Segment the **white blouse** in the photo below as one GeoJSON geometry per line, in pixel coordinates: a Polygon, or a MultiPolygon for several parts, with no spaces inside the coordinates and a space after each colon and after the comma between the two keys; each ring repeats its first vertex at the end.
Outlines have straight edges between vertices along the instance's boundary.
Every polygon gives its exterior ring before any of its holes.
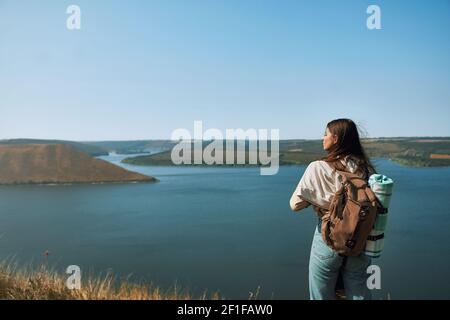
{"type": "MultiPolygon", "coordinates": [[[[334,195],[341,185],[341,178],[339,174],[334,171],[330,164],[322,160],[310,162],[299,182],[297,187],[291,197],[290,202],[290,206],[293,211],[298,211],[307,207],[311,204],[316,207],[327,210],[334,195]]],[[[341,161],[345,166],[348,171],[354,173],[358,168],[357,161],[348,156],[341,161]]]]}

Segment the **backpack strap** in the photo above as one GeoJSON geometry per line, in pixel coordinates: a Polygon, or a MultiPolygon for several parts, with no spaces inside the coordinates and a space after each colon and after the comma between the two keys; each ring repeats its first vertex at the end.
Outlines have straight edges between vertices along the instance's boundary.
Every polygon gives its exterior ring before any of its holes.
{"type": "MultiPolygon", "coordinates": [[[[346,180],[354,180],[352,179],[359,180],[363,180],[366,185],[368,184],[368,178],[363,177],[356,173],[349,172],[345,166],[339,161],[335,161],[333,162],[328,162],[328,163],[333,170],[333,171],[346,178],[346,180]]],[[[362,182],[357,182],[358,188],[362,187],[363,186],[362,182]]]]}
{"type": "Polygon", "coordinates": [[[378,204],[378,200],[371,188],[368,185],[366,188],[366,194],[368,197],[370,202],[374,202],[378,204]]]}
{"type": "Polygon", "coordinates": [[[345,167],[340,160],[338,160],[331,162],[327,162],[332,168],[335,171],[346,171],[346,169],[345,167]]]}
{"type": "Polygon", "coordinates": [[[334,162],[333,162],[329,164],[334,168],[332,169],[343,177],[343,179],[342,183],[345,184],[354,179],[360,181],[355,184],[359,186],[357,187],[361,187],[365,186],[365,188],[370,190],[366,190],[366,194],[369,199],[370,202],[375,202],[381,208],[380,203],[378,199],[370,187],[365,179],[356,174],[350,172],[339,170],[338,169],[342,164],[343,163],[339,163],[339,165],[335,165],[338,163],[334,162]],[[361,180],[364,180],[364,184],[363,184],[361,180]]]}
{"type": "Polygon", "coordinates": [[[343,179],[342,183],[344,184],[348,181],[346,180],[350,180],[353,178],[360,178],[359,176],[353,173],[346,171],[346,169],[343,164],[339,161],[336,161],[332,162],[328,162],[329,166],[330,165],[334,172],[338,173],[343,179]]]}

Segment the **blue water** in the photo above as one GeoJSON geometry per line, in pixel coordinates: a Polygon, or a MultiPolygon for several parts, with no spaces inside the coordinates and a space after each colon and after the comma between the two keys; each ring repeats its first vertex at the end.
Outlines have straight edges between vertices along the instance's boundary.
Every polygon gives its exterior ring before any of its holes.
{"type": "MultiPolygon", "coordinates": [[[[260,176],[258,168],[241,168],[145,167],[121,165],[128,169],[157,177],[161,182],[153,184],[117,184],[49,186],[0,186],[0,259],[13,259],[20,264],[44,263],[43,251],[50,250],[49,263],[59,271],[72,264],[80,265],[83,274],[113,272],[120,278],[130,276],[133,281],[149,281],[164,288],[187,287],[194,293],[219,291],[225,298],[245,299],[260,286],[260,298],[277,299],[308,299],[308,266],[309,254],[316,218],[311,207],[296,214],[290,210],[288,201],[306,166],[281,167],[276,176],[260,176]]],[[[450,194],[448,184],[450,180],[450,168],[412,168],[402,167],[385,159],[378,159],[375,163],[379,171],[395,179],[395,190],[391,204],[385,249],[381,258],[372,261],[381,267],[382,290],[374,290],[375,298],[393,299],[450,298],[450,194]]],[[[102,158],[117,164],[124,156],[114,155],[102,158]]]]}

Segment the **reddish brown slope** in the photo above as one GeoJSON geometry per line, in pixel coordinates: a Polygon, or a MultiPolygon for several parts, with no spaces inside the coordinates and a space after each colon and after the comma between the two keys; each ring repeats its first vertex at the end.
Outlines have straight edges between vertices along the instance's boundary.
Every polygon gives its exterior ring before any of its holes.
{"type": "Polygon", "coordinates": [[[94,158],[87,154],[76,150],[66,145],[61,144],[51,145],[35,144],[33,145],[0,145],[0,184],[48,183],[72,183],[117,182],[147,182],[156,181],[155,178],[129,171],[105,161],[94,158]]]}

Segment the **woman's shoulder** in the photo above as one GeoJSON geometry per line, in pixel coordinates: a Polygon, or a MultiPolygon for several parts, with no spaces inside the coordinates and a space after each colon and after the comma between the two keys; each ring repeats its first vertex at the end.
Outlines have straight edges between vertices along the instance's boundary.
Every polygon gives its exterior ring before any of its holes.
{"type": "Polygon", "coordinates": [[[321,170],[329,172],[332,172],[332,168],[330,165],[330,164],[323,160],[314,160],[316,161],[312,161],[308,166],[311,170],[321,170]]]}
{"type": "Polygon", "coordinates": [[[310,163],[301,179],[299,186],[300,190],[304,193],[302,195],[313,202],[318,203],[324,203],[325,199],[330,200],[334,192],[336,192],[337,176],[333,171],[331,167],[326,161],[322,160],[315,160],[310,163]]]}
{"type": "MultiPolygon", "coordinates": [[[[367,179],[374,172],[367,168],[362,166],[361,162],[358,158],[351,156],[347,156],[340,160],[343,168],[338,168],[338,170],[344,171],[358,175],[367,179]]],[[[323,160],[317,160],[310,163],[311,170],[322,172],[327,176],[331,178],[335,178],[335,176],[339,176],[334,169],[336,167],[331,164],[323,160]]]]}
{"type": "Polygon", "coordinates": [[[326,176],[330,177],[332,175],[333,171],[332,167],[326,161],[322,160],[315,160],[310,163],[307,168],[305,172],[311,175],[314,175],[318,177],[322,176],[326,176]]]}

